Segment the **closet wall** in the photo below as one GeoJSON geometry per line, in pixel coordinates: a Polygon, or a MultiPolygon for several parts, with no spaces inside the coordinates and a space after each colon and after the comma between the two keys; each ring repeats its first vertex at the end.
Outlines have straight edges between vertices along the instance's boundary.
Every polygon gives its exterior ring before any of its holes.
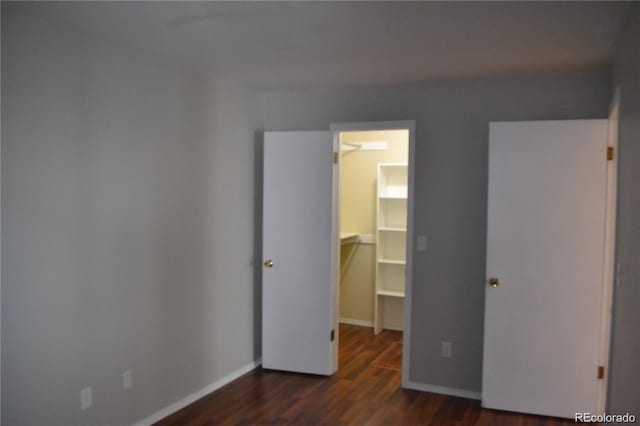
{"type": "Polygon", "coordinates": [[[347,244],[341,245],[341,262],[340,305],[339,315],[342,322],[373,326],[374,316],[375,270],[376,253],[374,244],[367,242],[374,240],[376,231],[376,191],[377,165],[381,163],[408,162],[408,131],[404,130],[384,131],[348,132],[342,134],[342,141],[356,143],[376,141],[387,141],[388,150],[373,150],[343,151],[341,161],[341,232],[353,232],[362,236],[363,243],[347,244]]]}

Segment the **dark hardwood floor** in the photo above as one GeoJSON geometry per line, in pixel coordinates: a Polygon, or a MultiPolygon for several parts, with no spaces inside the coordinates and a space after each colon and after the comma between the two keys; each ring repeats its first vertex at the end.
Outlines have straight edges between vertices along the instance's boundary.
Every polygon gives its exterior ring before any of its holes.
{"type": "Polygon", "coordinates": [[[481,409],[479,401],[401,389],[402,336],[400,332],[385,331],[375,337],[371,328],[340,325],[339,371],[331,377],[316,376],[257,369],[164,419],[157,425],[251,425],[274,424],[315,425],[537,425],[554,426],[576,424],[572,421],[481,409]]]}

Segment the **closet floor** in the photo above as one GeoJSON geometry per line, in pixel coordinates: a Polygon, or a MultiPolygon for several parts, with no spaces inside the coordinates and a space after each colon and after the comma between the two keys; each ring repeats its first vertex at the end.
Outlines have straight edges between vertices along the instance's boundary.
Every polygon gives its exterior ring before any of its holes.
{"type": "Polygon", "coordinates": [[[375,337],[371,328],[341,324],[339,332],[339,370],[334,376],[327,377],[257,369],[162,420],[157,425],[256,425],[261,424],[330,425],[538,425],[552,426],[575,424],[574,421],[481,409],[479,401],[428,393],[401,389],[402,333],[386,330],[375,337]]]}

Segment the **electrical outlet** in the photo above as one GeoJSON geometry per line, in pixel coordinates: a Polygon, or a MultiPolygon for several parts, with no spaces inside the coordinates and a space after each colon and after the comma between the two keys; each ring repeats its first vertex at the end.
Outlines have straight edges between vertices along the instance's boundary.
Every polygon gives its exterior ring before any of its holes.
{"type": "Polygon", "coordinates": [[[127,390],[133,387],[133,374],[132,370],[128,370],[123,373],[123,390],[127,390]]]}
{"type": "Polygon", "coordinates": [[[92,394],[92,389],[90,386],[82,389],[80,394],[81,406],[81,410],[85,410],[91,407],[92,407],[93,403],[92,394]]]}
{"type": "Polygon", "coordinates": [[[426,251],[427,249],[427,239],[425,235],[418,235],[417,238],[417,251],[426,251]]]}
{"type": "Polygon", "coordinates": [[[441,356],[445,358],[451,358],[452,356],[452,346],[451,342],[447,342],[443,341],[442,343],[441,350],[441,356]]]}

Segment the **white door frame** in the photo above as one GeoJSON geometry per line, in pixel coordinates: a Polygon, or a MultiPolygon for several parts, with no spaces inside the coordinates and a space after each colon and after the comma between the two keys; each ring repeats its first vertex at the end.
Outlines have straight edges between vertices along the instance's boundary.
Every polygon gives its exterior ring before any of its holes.
{"type": "Polygon", "coordinates": [[[617,281],[615,243],[617,204],[617,185],[618,159],[619,153],[618,149],[620,94],[620,89],[616,88],[610,107],[608,121],[608,139],[607,143],[608,149],[613,149],[613,160],[607,162],[605,226],[605,254],[604,258],[601,320],[599,365],[604,366],[606,370],[603,379],[598,383],[597,409],[599,413],[605,413],[607,397],[609,370],[610,347],[612,316],[613,288],[617,281]]]}
{"type": "MultiPolygon", "coordinates": [[[[340,179],[340,149],[339,136],[340,132],[355,131],[409,130],[407,215],[406,264],[404,310],[402,372],[402,386],[406,388],[409,381],[411,323],[413,255],[414,235],[414,205],[415,169],[415,121],[406,120],[404,121],[386,121],[339,123],[331,124],[330,129],[333,136],[334,153],[338,153],[337,169],[334,173],[333,190],[334,188],[333,231],[334,280],[331,287],[334,289],[333,306],[334,329],[338,331],[339,280],[340,210],[339,183],[340,179]]],[[[334,347],[334,357],[337,370],[338,333],[336,333],[336,343],[334,347]]]]}

